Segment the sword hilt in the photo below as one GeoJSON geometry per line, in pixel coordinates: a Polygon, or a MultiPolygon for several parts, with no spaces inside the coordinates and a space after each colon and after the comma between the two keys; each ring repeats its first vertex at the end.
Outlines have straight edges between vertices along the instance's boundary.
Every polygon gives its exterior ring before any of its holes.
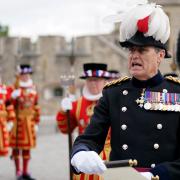
{"type": "Polygon", "coordinates": [[[130,167],[135,166],[137,166],[137,162],[138,164],[137,160],[127,159],[129,160],[123,160],[111,161],[107,162],[109,161],[105,161],[104,163],[107,168],[112,168],[121,167],[132,166],[130,167]]]}

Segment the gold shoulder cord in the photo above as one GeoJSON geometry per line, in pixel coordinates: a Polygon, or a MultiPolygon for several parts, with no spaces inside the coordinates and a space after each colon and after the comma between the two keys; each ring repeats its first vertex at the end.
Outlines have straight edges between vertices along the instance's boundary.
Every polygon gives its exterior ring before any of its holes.
{"type": "Polygon", "coordinates": [[[113,85],[119,84],[119,83],[130,79],[131,78],[126,76],[121,78],[120,78],[116,80],[114,80],[112,81],[107,83],[104,87],[105,88],[107,88],[113,85]]]}
{"type": "Polygon", "coordinates": [[[176,77],[171,76],[167,76],[167,77],[164,78],[171,81],[172,81],[176,83],[180,84],[180,79],[176,77]]]}
{"type": "Polygon", "coordinates": [[[82,103],[82,97],[80,97],[80,98],[77,102],[76,114],[76,118],[77,122],[77,124],[80,116],[81,107],[82,103]]]}

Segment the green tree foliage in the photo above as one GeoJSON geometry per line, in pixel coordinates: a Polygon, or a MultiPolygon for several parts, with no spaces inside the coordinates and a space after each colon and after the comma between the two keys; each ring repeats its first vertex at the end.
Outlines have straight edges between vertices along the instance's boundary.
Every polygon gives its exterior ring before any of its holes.
{"type": "Polygon", "coordinates": [[[0,24],[0,37],[7,37],[9,34],[9,28],[10,27],[6,26],[0,24]]]}

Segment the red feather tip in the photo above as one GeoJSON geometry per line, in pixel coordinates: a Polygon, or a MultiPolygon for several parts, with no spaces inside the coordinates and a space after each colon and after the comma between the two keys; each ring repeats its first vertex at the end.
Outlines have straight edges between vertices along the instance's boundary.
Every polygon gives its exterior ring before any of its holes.
{"type": "Polygon", "coordinates": [[[148,32],[148,26],[149,16],[148,16],[144,18],[139,20],[138,21],[137,23],[138,31],[144,33],[148,32]]]}

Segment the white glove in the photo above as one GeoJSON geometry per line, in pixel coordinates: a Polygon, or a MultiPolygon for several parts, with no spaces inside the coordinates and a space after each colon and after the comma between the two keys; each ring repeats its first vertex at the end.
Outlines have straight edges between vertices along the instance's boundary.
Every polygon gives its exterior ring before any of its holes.
{"type": "Polygon", "coordinates": [[[146,178],[146,179],[151,180],[151,179],[153,175],[152,173],[148,172],[143,172],[140,174],[146,178]]]}
{"type": "Polygon", "coordinates": [[[96,152],[92,151],[81,151],[79,152],[78,152],[72,157],[71,162],[72,166],[74,166],[74,167],[77,171],[82,172],[88,174],[102,174],[107,169],[103,161],[96,152]]]}
{"type": "Polygon", "coordinates": [[[39,129],[38,125],[35,125],[34,127],[36,133],[37,131],[38,133],[39,129]]]}
{"type": "Polygon", "coordinates": [[[10,132],[13,127],[13,122],[8,122],[7,125],[7,131],[10,132]]]}
{"type": "Polygon", "coordinates": [[[66,97],[62,99],[61,103],[61,107],[63,111],[72,110],[72,99],[68,97],[66,97]]]}
{"type": "Polygon", "coordinates": [[[12,98],[15,99],[20,96],[21,91],[19,90],[21,89],[17,89],[13,91],[11,95],[12,98]]]}

